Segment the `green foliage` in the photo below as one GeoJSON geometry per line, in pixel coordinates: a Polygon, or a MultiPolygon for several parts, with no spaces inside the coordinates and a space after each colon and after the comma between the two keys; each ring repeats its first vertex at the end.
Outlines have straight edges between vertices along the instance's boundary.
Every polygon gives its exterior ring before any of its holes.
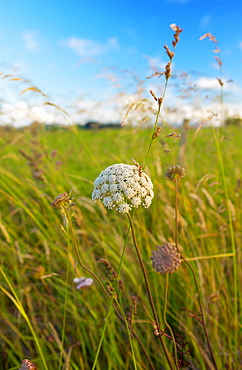
{"type": "Polygon", "coordinates": [[[232,126],[230,125],[237,126],[242,126],[242,119],[239,117],[230,117],[226,119],[225,122],[225,126],[232,126]]]}
{"type": "MultiPolygon", "coordinates": [[[[59,211],[52,208],[50,204],[57,195],[72,190],[74,195],[74,228],[81,257],[85,265],[99,276],[105,287],[108,278],[104,269],[97,261],[101,258],[107,260],[117,272],[128,229],[127,217],[112,210],[108,210],[91,200],[92,182],[104,168],[115,163],[133,164],[132,157],[142,165],[152,130],[104,129],[99,131],[66,129],[46,130],[40,126],[22,130],[1,130],[0,199],[0,225],[1,241],[0,250],[2,269],[1,287],[0,366],[1,370],[18,369],[23,358],[29,358],[42,369],[57,370],[62,357],[64,369],[85,370],[92,368],[109,307],[107,299],[96,282],[86,289],[76,290],[73,278],[88,275],[78,264],[73,246],[61,227],[64,221],[59,211]],[[63,349],[61,341],[64,326],[63,349]]],[[[238,346],[238,354],[234,353],[234,333],[240,329],[234,319],[234,279],[241,283],[241,270],[234,276],[228,206],[231,214],[238,260],[241,260],[241,152],[242,148],[240,129],[235,127],[224,127],[217,132],[223,160],[229,199],[227,204],[218,154],[211,128],[196,130],[181,131],[182,138],[165,138],[169,133],[167,128],[162,130],[154,142],[146,169],[154,184],[155,199],[148,210],[138,209],[134,217],[137,239],[147,270],[158,314],[164,331],[163,313],[165,278],[152,270],[151,253],[157,245],[169,242],[174,244],[174,184],[167,181],[163,175],[168,167],[179,164],[185,167],[187,175],[180,183],[179,205],[179,245],[184,256],[189,259],[198,276],[207,323],[208,331],[218,368],[239,368],[241,342],[238,346]]],[[[169,297],[167,319],[175,334],[188,345],[181,351],[190,353],[181,357],[184,363],[180,368],[185,368],[188,361],[196,369],[213,369],[199,318],[199,309],[194,281],[186,266],[183,262],[179,269],[170,276],[169,297]]],[[[132,296],[137,296],[137,314],[134,318],[133,327],[145,348],[156,369],[167,368],[159,342],[154,336],[148,299],[132,241],[129,236],[120,276],[124,284],[121,300],[124,312],[128,314],[132,296]]],[[[126,326],[112,310],[108,322],[96,369],[118,370],[134,368],[126,326]]],[[[149,369],[147,361],[136,339],[132,339],[137,369],[149,369]]],[[[173,350],[172,340],[164,337],[169,350],[173,350]]]]}

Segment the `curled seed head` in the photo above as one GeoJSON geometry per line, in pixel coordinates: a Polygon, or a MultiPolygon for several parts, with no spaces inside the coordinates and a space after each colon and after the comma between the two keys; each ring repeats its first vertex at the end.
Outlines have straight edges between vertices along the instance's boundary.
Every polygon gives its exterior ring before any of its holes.
{"type": "Polygon", "coordinates": [[[165,175],[167,179],[173,182],[175,182],[179,180],[185,176],[186,174],[185,169],[179,165],[174,166],[170,167],[169,167],[166,172],[165,175]]]}
{"type": "Polygon", "coordinates": [[[51,202],[51,206],[56,209],[60,209],[61,208],[67,203],[71,206],[75,205],[72,202],[72,197],[66,193],[64,193],[59,195],[51,202]]]}
{"type": "Polygon", "coordinates": [[[162,274],[168,273],[172,273],[176,270],[177,270],[181,262],[180,255],[177,251],[178,250],[169,243],[167,243],[163,245],[158,245],[156,250],[152,252],[152,257],[151,257],[153,268],[158,272],[162,274]]]}

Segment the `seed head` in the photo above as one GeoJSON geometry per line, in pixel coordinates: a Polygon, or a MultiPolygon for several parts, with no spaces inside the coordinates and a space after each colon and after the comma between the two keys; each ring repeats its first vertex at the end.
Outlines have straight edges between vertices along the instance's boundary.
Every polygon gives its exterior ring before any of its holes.
{"type": "Polygon", "coordinates": [[[59,195],[51,202],[51,206],[56,209],[60,209],[61,208],[67,203],[71,206],[73,206],[72,199],[71,195],[66,194],[68,193],[64,193],[59,195]]]}
{"type": "Polygon", "coordinates": [[[178,181],[186,175],[185,169],[179,165],[177,165],[168,168],[165,174],[166,178],[171,181],[174,182],[178,181]]]}
{"type": "Polygon", "coordinates": [[[37,370],[37,368],[30,360],[26,359],[22,361],[22,364],[19,370],[37,370]]]}
{"type": "Polygon", "coordinates": [[[178,253],[176,248],[171,245],[170,243],[167,243],[163,245],[158,245],[156,250],[152,252],[152,256],[151,258],[153,267],[156,271],[161,273],[162,274],[168,273],[172,273],[176,270],[177,270],[181,262],[180,258],[180,254],[178,253]]]}
{"type": "Polygon", "coordinates": [[[94,181],[94,190],[92,194],[92,199],[95,201],[100,200],[103,204],[103,205],[109,209],[115,209],[122,213],[128,213],[133,207],[137,208],[140,204],[147,208],[149,207],[154,196],[152,182],[147,174],[143,171],[139,165],[115,164],[108,167],[103,171],[100,174],[94,181]]]}

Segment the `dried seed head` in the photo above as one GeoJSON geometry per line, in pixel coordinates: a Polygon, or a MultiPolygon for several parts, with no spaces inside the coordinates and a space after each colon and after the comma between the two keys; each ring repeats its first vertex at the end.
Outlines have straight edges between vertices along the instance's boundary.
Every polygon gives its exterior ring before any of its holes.
{"type": "Polygon", "coordinates": [[[164,47],[168,56],[170,59],[171,60],[172,60],[175,54],[174,52],[170,51],[169,47],[166,45],[164,45],[164,47]]]}
{"type": "Polygon", "coordinates": [[[158,137],[160,132],[162,128],[161,126],[157,126],[157,127],[152,137],[153,141],[154,140],[158,137]]]}
{"type": "Polygon", "coordinates": [[[180,255],[177,251],[178,250],[169,243],[165,244],[160,246],[157,246],[157,250],[153,251],[152,253],[152,257],[151,257],[153,268],[158,272],[162,274],[168,273],[172,273],[176,270],[177,270],[181,262],[180,255]]]}
{"type": "Polygon", "coordinates": [[[24,360],[23,360],[22,364],[19,370],[37,370],[37,368],[30,360],[26,359],[24,360]]]}
{"type": "Polygon", "coordinates": [[[165,174],[166,178],[171,181],[174,182],[178,181],[186,175],[185,169],[179,165],[175,165],[177,166],[173,166],[169,168],[168,168],[165,174]]]}
{"type": "Polygon", "coordinates": [[[109,209],[115,209],[122,213],[127,213],[134,207],[136,208],[142,204],[147,209],[150,205],[154,196],[152,182],[147,174],[142,169],[140,165],[115,164],[108,167],[103,171],[100,174],[94,181],[94,190],[92,194],[92,199],[95,201],[100,200],[103,204],[103,205],[109,209]]]}
{"type": "Polygon", "coordinates": [[[156,94],[151,90],[150,89],[150,93],[156,102],[158,100],[156,94]]]}
{"type": "Polygon", "coordinates": [[[107,260],[103,259],[100,259],[96,262],[103,264],[105,268],[107,273],[108,279],[111,283],[115,282],[117,278],[117,274],[113,267],[111,265],[107,260]]]}
{"type": "Polygon", "coordinates": [[[167,80],[170,78],[171,74],[171,64],[172,63],[168,62],[165,67],[165,74],[164,72],[166,79],[167,80]]]}
{"type": "Polygon", "coordinates": [[[59,195],[51,202],[51,206],[56,209],[59,209],[63,207],[67,203],[71,206],[73,206],[72,199],[71,195],[66,194],[68,193],[64,193],[59,195]]]}

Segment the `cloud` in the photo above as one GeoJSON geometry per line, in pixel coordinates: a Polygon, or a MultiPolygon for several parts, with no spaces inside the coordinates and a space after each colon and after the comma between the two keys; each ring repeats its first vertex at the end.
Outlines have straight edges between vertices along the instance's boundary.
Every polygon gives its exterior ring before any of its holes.
{"type": "Polygon", "coordinates": [[[63,45],[69,48],[75,52],[79,57],[90,57],[97,56],[105,52],[112,50],[117,50],[119,47],[118,41],[115,37],[111,38],[110,38],[104,43],[100,43],[96,41],[87,39],[84,39],[76,37],[70,37],[70,38],[66,40],[61,42],[62,44],[63,45]]]}
{"type": "Polygon", "coordinates": [[[39,32],[37,31],[28,31],[23,34],[23,36],[24,46],[27,51],[36,51],[40,49],[40,43],[38,39],[39,35],[39,32]]]}
{"type": "Polygon", "coordinates": [[[210,90],[219,90],[220,88],[219,82],[217,78],[200,77],[196,82],[197,87],[201,89],[210,90]]]}
{"type": "Polygon", "coordinates": [[[242,40],[239,44],[239,48],[242,49],[242,40]]]}

